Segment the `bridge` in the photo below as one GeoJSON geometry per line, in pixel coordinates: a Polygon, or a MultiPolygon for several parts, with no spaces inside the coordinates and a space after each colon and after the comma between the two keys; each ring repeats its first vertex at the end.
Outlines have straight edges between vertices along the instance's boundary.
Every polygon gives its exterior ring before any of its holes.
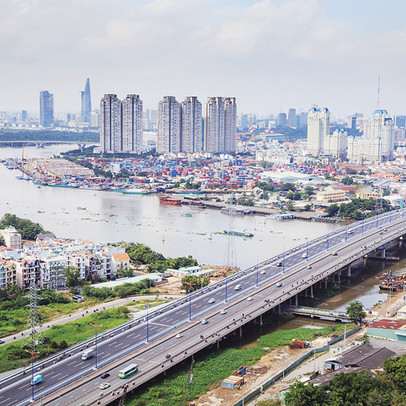
{"type": "Polygon", "coordinates": [[[20,145],[34,145],[38,148],[43,148],[45,144],[77,144],[81,151],[87,146],[90,145],[100,144],[100,141],[83,141],[65,140],[67,141],[61,140],[11,140],[7,141],[1,140],[0,145],[3,144],[15,146],[20,145]]]}
{"type": "MultiPolygon", "coordinates": [[[[368,254],[379,252],[384,255],[386,246],[391,243],[400,244],[406,232],[406,210],[398,210],[379,215],[336,230],[219,281],[127,323],[99,336],[97,344],[97,370],[94,357],[82,362],[81,355],[84,349],[95,345],[94,338],[36,363],[34,368],[44,376],[43,382],[35,388],[35,405],[106,405],[122,396],[123,392],[130,391],[164,372],[207,346],[213,345],[218,347],[221,339],[233,332],[242,335],[242,326],[255,320],[262,324],[262,314],[271,311],[281,312],[281,304],[298,306],[298,294],[313,295],[313,286],[318,285],[327,287],[328,281],[339,280],[343,273],[350,276],[352,263],[368,254]],[[140,371],[124,380],[118,378],[118,371],[132,363],[137,363],[140,371]],[[106,382],[111,386],[100,392],[99,385],[106,382]],[[104,371],[110,375],[106,380],[99,377],[104,371]]],[[[0,406],[16,405],[20,406],[30,404],[30,370],[28,366],[24,373],[16,373],[0,381],[0,406]]]]}
{"type": "Polygon", "coordinates": [[[287,312],[296,315],[305,316],[313,318],[320,318],[318,319],[337,321],[346,322],[351,321],[345,312],[336,311],[328,309],[323,309],[304,306],[297,307],[295,306],[283,307],[287,312]]]}

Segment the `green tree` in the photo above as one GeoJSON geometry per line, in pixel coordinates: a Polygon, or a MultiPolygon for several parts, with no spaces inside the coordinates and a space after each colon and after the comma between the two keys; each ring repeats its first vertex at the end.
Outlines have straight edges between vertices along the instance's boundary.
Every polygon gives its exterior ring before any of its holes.
{"type": "Polygon", "coordinates": [[[384,368],[385,374],[389,380],[393,382],[396,387],[403,392],[406,392],[406,355],[401,355],[403,356],[390,358],[384,361],[384,368]]]}
{"type": "Polygon", "coordinates": [[[199,276],[195,275],[186,275],[181,279],[182,289],[186,291],[187,292],[192,292],[203,287],[208,285],[210,283],[210,279],[208,276],[204,275],[199,276]]]}
{"type": "Polygon", "coordinates": [[[70,266],[63,270],[63,273],[66,279],[66,286],[72,291],[76,291],[76,288],[83,285],[84,281],[80,278],[80,272],[76,267],[70,266]]]}
{"type": "Polygon", "coordinates": [[[288,406],[324,406],[327,398],[324,388],[314,386],[311,382],[307,385],[301,382],[296,382],[290,386],[290,391],[286,393],[285,398],[285,404],[288,406]]]}
{"type": "Polygon", "coordinates": [[[349,304],[346,308],[346,313],[349,318],[353,321],[359,324],[363,321],[362,320],[366,317],[366,313],[363,310],[363,306],[361,302],[357,300],[349,303],[349,304]]]}
{"type": "Polygon", "coordinates": [[[353,178],[349,177],[344,177],[341,182],[345,185],[352,185],[354,183],[353,178]]]}
{"type": "Polygon", "coordinates": [[[306,186],[304,190],[304,193],[308,195],[309,196],[311,196],[315,194],[315,189],[311,186],[306,186]]]}
{"type": "Polygon", "coordinates": [[[333,204],[329,206],[325,208],[325,210],[328,215],[328,217],[333,217],[337,215],[340,209],[338,205],[337,204],[333,204]]]}

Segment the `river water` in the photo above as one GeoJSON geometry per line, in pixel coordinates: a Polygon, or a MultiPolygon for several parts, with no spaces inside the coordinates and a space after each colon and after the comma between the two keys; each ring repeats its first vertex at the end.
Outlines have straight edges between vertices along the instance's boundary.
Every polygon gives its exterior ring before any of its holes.
{"type": "MultiPolygon", "coordinates": [[[[0,164],[0,215],[9,212],[39,223],[59,237],[85,239],[103,243],[121,241],[144,243],[153,249],[169,257],[193,255],[200,264],[233,265],[243,268],[251,266],[283,251],[328,232],[340,226],[332,224],[293,220],[289,221],[280,221],[256,215],[240,216],[228,216],[215,209],[203,209],[184,206],[178,207],[161,206],[157,195],[125,195],[118,192],[96,191],[50,187],[43,186],[39,188],[31,182],[17,179],[18,171],[8,169],[0,164]],[[231,237],[221,234],[224,229],[230,229],[249,232],[255,234],[253,238],[231,237]],[[185,213],[191,213],[193,217],[181,217],[185,213]]],[[[342,309],[350,301],[356,298],[360,300],[368,307],[386,298],[386,294],[380,294],[378,287],[379,280],[372,278],[384,270],[383,262],[371,266],[358,277],[356,284],[346,289],[337,297],[324,303],[324,307],[337,308],[342,309]]],[[[73,145],[54,145],[40,149],[33,147],[25,147],[25,153],[28,158],[39,157],[44,158],[71,149],[73,145]]],[[[21,148],[0,148],[0,158],[21,158],[21,148]]],[[[396,268],[404,269],[406,265],[403,260],[396,268]]]]}

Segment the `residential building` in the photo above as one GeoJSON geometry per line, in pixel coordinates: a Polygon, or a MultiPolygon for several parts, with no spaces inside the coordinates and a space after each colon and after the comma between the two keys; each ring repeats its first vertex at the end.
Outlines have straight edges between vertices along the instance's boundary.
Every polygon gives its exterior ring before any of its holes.
{"type": "Polygon", "coordinates": [[[4,240],[6,247],[9,248],[20,249],[21,247],[21,236],[13,226],[9,226],[5,228],[6,229],[0,231],[1,234],[4,240]]]}
{"type": "Polygon", "coordinates": [[[181,107],[174,96],[166,96],[158,104],[157,136],[157,152],[162,154],[169,153],[177,153],[181,152],[181,107]]]}
{"type": "Polygon", "coordinates": [[[235,153],[236,125],[236,98],[209,97],[207,101],[206,106],[205,140],[205,151],[212,153],[235,153]]]}
{"type": "Polygon", "coordinates": [[[122,140],[122,123],[121,116],[122,118],[121,110],[122,106],[120,101],[115,94],[105,94],[100,103],[101,121],[100,135],[101,149],[101,153],[108,153],[121,152],[123,143],[122,140]]]}
{"type": "Polygon", "coordinates": [[[380,138],[382,145],[382,158],[385,160],[392,160],[394,156],[394,125],[393,120],[386,110],[376,110],[373,115],[371,120],[366,127],[366,138],[372,140],[380,138]]]}
{"type": "Polygon", "coordinates": [[[346,152],[348,144],[348,138],[347,133],[343,130],[336,130],[331,134],[327,135],[324,140],[324,153],[330,154],[336,158],[346,158],[346,152]]]}
{"type": "Polygon", "coordinates": [[[353,137],[348,137],[348,141],[347,158],[352,162],[361,162],[365,161],[374,162],[381,162],[382,158],[382,141],[380,137],[374,139],[370,139],[364,136],[360,137],[355,137],[351,136],[353,137]]]}
{"type": "Polygon", "coordinates": [[[129,94],[122,102],[122,152],[131,152],[140,153],[142,149],[143,127],[143,104],[139,95],[133,94],[129,94]]]}
{"type": "Polygon", "coordinates": [[[348,200],[346,194],[347,193],[343,190],[337,190],[326,188],[326,190],[321,191],[317,192],[317,201],[321,203],[321,204],[332,203],[342,202],[348,200]]]}
{"type": "Polygon", "coordinates": [[[130,265],[130,258],[127,253],[123,252],[125,253],[120,253],[112,254],[111,257],[111,272],[114,276],[117,272],[117,271],[121,269],[121,270],[130,265]]]}
{"type": "Polygon", "coordinates": [[[197,97],[191,96],[185,99],[181,104],[181,151],[187,153],[202,152],[203,148],[202,129],[202,104],[198,101],[197,97]]]}
{"type": "Polygon", "coordinates": [[[41,261],[42,271],[42,282],[43,288],[52,289],[64,289],[66,286],[66,279],[63,272],[67,267],[67,260],[65,256],[54,256],[45,259],[41,261]]]}
{"type": "Polygon", "coordinates": [[[90,84],[90,80],[91,79],[87,78],[84,91],[81,91],[81,122],[90,124],[91,122],[91,101],[90,84]]]}
{"type": "Polygon", "coordinates": [[[41,91],[40,94],[40,122],[41,126],[46,127],[50,127],[54,122],[54,99],[53,94],[52,94],[47,91],[41,91]]]}
{"type": "Polygon", "coordinates": [[[307,126],[307,153],[316,156],[324,152],[324,139],[329,135],[330,125],[330,111],[326,108],[318,108],[317,106],[311,108],[308,113],[307,126]]]}
{"type": "Polygon", "coordinates": [[[13,261],[2,259],[0,259],[0,289],[8,289],[11,285],[16,284],[17,280],[16,279],[16,269],[14,264],[13,261]]]}
{"type": "Polygon", "coordinates": [[[24,259],[14,261],[16,272],[16,281],[17,285],[21,288],[29,288],[32,283],[39,287],[43,288],[42,279],[42,270],[40,260],[36,258],[25,257],[24,259]]]}
{"type": "Polygon", "coordinates": [[[21,113],[21,120],[24,122],[26,122],[28,118],[27,110],[22,110],[21,113]]]}
{"type": "Polygon", "coordinates": [[[94,128],[99,128],[100,126],[100,113],[97,111],[92,111],[91,113],[91,117],[90,126],[94,128]]]}

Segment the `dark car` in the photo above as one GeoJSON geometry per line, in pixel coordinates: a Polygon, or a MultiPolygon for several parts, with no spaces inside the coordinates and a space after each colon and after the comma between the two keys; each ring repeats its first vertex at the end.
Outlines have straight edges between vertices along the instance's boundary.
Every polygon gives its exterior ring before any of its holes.
{"type": "Polygon", "coordinates": [[[108,378],[110,375],[111,374],[104,372],[106,373],[102,373],[101,376],[102,379],[108,378]]]}
{"type": "Polygon", "coordinates": [[[5,341],[0,339],[0,344],[4,344],[5,342],[5,341]]]}

